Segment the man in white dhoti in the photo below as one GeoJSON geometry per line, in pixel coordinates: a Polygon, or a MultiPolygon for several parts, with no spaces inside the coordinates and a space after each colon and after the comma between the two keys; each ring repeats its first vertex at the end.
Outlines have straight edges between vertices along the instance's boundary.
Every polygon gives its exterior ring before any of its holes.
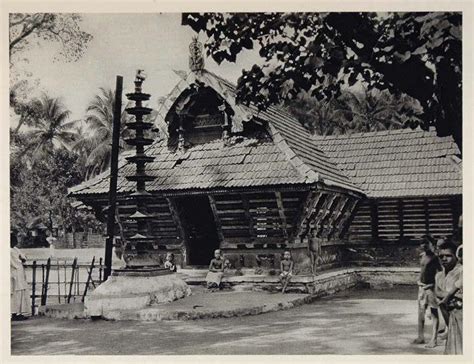
{"type": "Polygon", "coordinates": [[[219,289],[225,266],[224,265],[224,260],[221,255],[221,251],[219,249],[215,250],[214,255],[215,258],[211,260],[209,267],[209,271],[206,277],[207,287],[212,290],[216,290],[219,289]]]}
{"type": "Polygon", "coordinates": [[[26,274],[23,265],[26,260],[25,256],[16,246],[18,243],[16,235],[11,232],[11,255],[10,259],[11,277],[11,317],[13,321],[25,320],[27,317],[23,315],[29,311],[29,303],[27,291],[28,286],[26,278],[26,274]]]}
{"type": "Polygon", "coordinates": [[[48,236],[46,239],[47,243],[48,241],[50,253],[50,257],[53,258],[55,257],[55,244],[57,240],[53,235],[52,233],[48,231],[48,236]]]}

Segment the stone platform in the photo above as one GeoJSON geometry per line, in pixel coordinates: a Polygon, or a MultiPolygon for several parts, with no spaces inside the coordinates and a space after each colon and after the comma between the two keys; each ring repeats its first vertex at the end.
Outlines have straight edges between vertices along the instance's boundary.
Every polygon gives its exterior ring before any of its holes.
{"type": "Polygon", "coordinates": [[[85,299],[85,309],[86,315],[91,317],[98,316],[108,319],[113,319],[116,315],[116,311],[129,310],[138,310],[156,304],[171,302],[185,297],[191,295],[191,288],[176,274],[166,274],[168,275],[146,276],[112,275],[85,299]]]}
{"type": "MultiPolygon", "coordinates": [[[[142,321],[185,320],[253,315],[292,308],[352,287],[361,286],[377,289],[398,285],[415,285],[419,269],[415,268],[383,267],[366,267],[341,269],[322,273],[316,277],[308,276],[294,276],[289,288],[289,293],[283,295],[277,291],[279,287],[278,276],[252,275],[247,274],[240,276],[224,276],[223,283],[227,288],[222,291],[210,293],[204,288],[206,271],[198,270],[183,270],[178,275],[191,286],[192,294],[185,298],[175,301],[132,308],[123,305],[119,308],[110,311],[103,317],[114,320],[138,320],[142,321]],[[303,286],[309,292],[302,293],[303,286]]],[[[90,316],[89,312],[84,311],[84,306],[79,303],[69,305],[54,305],[40,308],[40,315],[58,318],[85,318],[90,316]]]]}

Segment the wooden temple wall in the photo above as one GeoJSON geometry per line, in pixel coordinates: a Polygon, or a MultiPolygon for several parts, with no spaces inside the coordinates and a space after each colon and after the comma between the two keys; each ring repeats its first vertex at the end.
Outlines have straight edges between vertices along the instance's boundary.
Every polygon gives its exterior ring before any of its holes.
{"type": "Polygon", "coordinates": [[[214,195],[209,196],[214,214],[222,251],[233,267],[240,268],[249,267],[265,269],[279,269],[280,261],[283,251],[291,246],[291,236],[295,227],[295,220],[307,193],[300,191],[283,192],[277,191],[269,191],[267,192],[236,194],[214,195]]]}
{"type": "Polygon", "coordinates": [[[459,214],[458,202],[456,198],[444,197],[436,197],[434,198],[417,198],[395,199],[365,200],[360,203],[346,236],[347,240],[354,242],[359,241],[389,242],[412,241],[418,241],[425,235],[432,235],[435,239],[452,235],[457,225],[459,214]]]}
{"type": "Polygon", "coordinates": [[[343,261],[347,264],[396,265],[418,265],[419,257],[417,250],[418,243],[424,235],[430,235],[435,239],[454,236],[454,239],[460,239],[457,235],[458,221],[462,209],[460,196],[439,196],[441,197],[386,199],[368,199],[361,201],[348,230],[344,238],[345,242],[344,248],[341,252],[343,261]]]}
{"type": "MultiPolygon", "coordinates": [[[[453,235],[461,209],[461,197],[406,198],[402,199],[358,200],[348,195],[319,191],[272,191],[247,193],[207,194],[214,217],[220,247],[233,268],[251,268],[278,271],[281,257],[285,249],[291,250],[297,274],[311,271],[307,244],[314,235],[321,241],[318,253],[317,271],[340,266],[361,265],[418,265],[417,243],[424,235],[429,234],[436,238],[453,235]]],[[[184,266],[187,246],[186,228],[174,198],[155,195],[148,205],[148,211],[154,218],[149,227],[151,233],[156,239],[156,254],[163,263],[167,253],[174,252],[177,264],[184,266]]],[[[117,234],[122,230],[127,238],[135,233],[135,224],[126,218],[134,211],[133,206],[128,206],[126,201],[119,201],[120,223],[117,234]]]]}
{"type": "Polygon", "coordinates": [[[319,251],[318,270],[340,266],[342,261],[338,243],[344,231],[348,226],[348,221],[357,202],[357,198],[332,191],[317,190],[309,192],[268,192],[256,194],[249,193],[236,195],[218,195],[210,197],[221,238],[221,247],[226,257],[234,267],[248,267],[278,270],[283,252],[287,249],[291,251],[295,264],[296,273],[307,273],[311,270],[308,252],[308,242],[311,236],[317,236],[322,243],[319,251]]]}

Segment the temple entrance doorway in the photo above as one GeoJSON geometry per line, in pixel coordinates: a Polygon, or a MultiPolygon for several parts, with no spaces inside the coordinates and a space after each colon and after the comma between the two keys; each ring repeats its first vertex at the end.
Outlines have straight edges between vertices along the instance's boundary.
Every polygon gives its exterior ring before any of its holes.
{"type": "Polygon", "coordinates": [[[208,266],[214,255],[214,250],[219,248],[219,242],[212,210],[207,196],[189,196],[176,199],[176,203],[180,212],[180,218],[183,224],[184,229],[187,236],[186,256],[186,264],[189,266],[208,266]]]}

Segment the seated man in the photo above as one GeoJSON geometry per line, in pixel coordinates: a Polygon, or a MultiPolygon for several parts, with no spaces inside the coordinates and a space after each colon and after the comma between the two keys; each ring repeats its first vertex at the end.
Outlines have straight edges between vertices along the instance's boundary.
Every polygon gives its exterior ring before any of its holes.
{"type": "Polygon", "coordinates": [[[214,259],[211,260],[209,267],[209,271],[206,277],[207,288],[213,290],[219,289],[225,266],[225,262],[221,255],[221,252],[218,248],[214,253],[214,259]]]}

